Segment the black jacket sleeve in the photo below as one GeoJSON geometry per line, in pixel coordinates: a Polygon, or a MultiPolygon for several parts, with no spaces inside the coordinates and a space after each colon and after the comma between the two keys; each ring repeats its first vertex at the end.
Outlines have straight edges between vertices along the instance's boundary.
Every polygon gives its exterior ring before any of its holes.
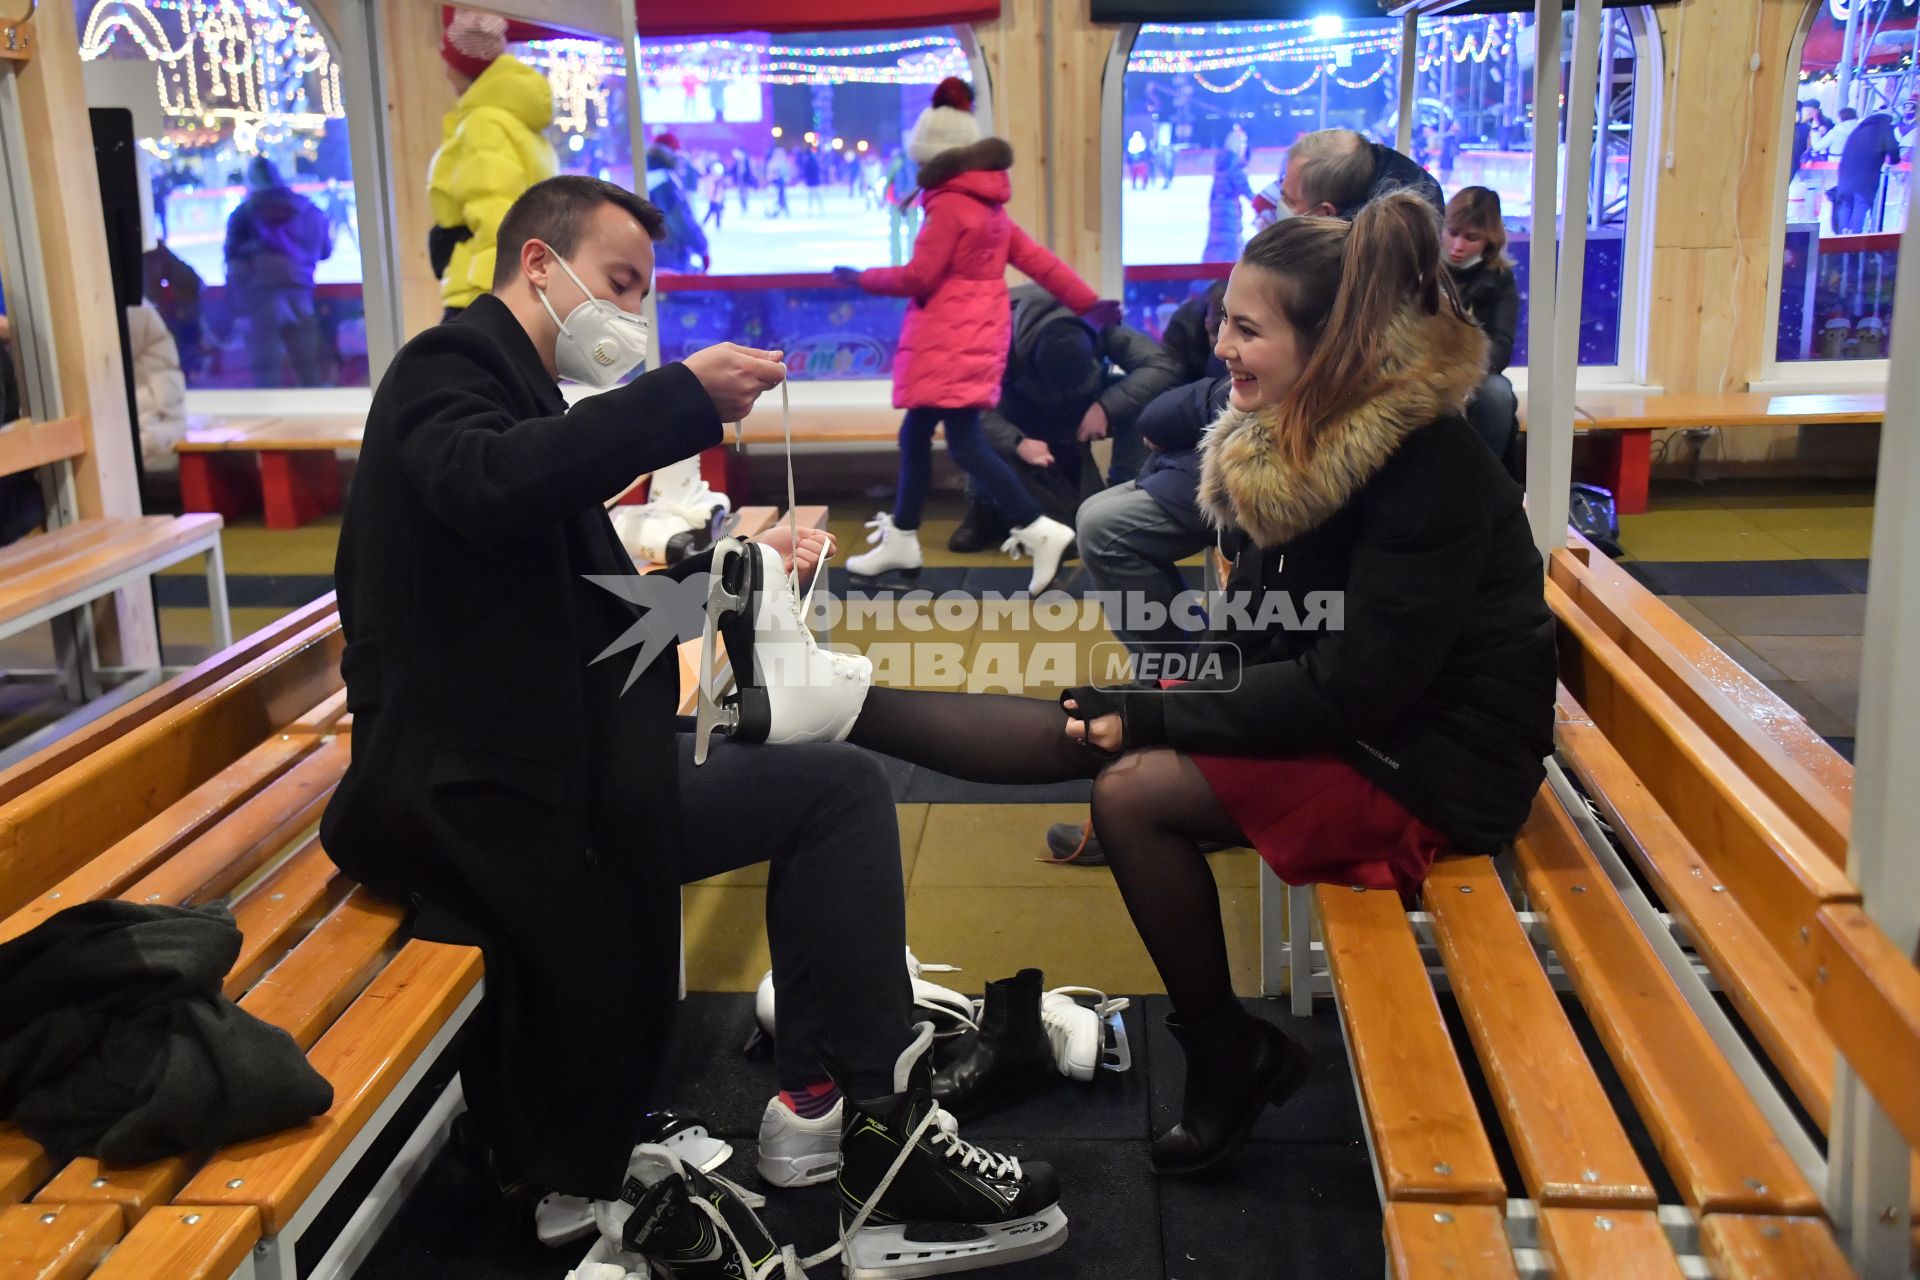
{"type": "Polygon", "coordinates": [[[1168,321],[1163,338],[1164,349],[1178,365],[1182,382],[1204,377],[1214,346],[1208,336],[1204,315],[1205,300],[1197,297],[1180,305],[1168,321]]]}
{"type": "Polygon", "coordinates": [[[1488,373],[1503,373],[1511,363],[1519,316],[1519,295],[1513,273],[1509,268],[1498,272],[1497,291],[1482,323],[1489,342],[1488,373]]]}
{"type": "Polygon", "coordinates": [[[1215,406],[1219,380],[1203,379],[1172,388],[1158,396],[1142,411],[1139,421],[1141,436],[1163,453],[1181,452],[1197,448],[1202,434],[1217,412],[1215,406]]]}
{"type": "Polygon", "coordinates": [[[1182,751],[1240,755],[1287,756],[1339,747],[1378,734],[1403,718],[1426,693],[1470,611],[1492,540],[1492,519],[1484,505],[1463,503],[1420,504],[1419,514],[1386,495],[1369,505],[1352,559],[1342,622],[1298,659],[1246,666],[1236,688],[1194,684],[1171,690],[1131,690],[1118,693],[1128,749],[1164,743],[1182,751]]]}
{"type": "Polygon", "coordinates": [[[988,441],[995,451],[1003,455],[1012,455],[1026,436],[1015,423],[996,409],[990,408],[982,411],[981,424],[988,441]]]}
{"type": "Polygon", "coordinates": [[[691,371],[677,362],[584,401],[565,414],[515,421],[504,407],[511,398],[487,363],[484,340],[462,333],[458,326],[446,326],[409,346],[407,366],[391,369],[388,384],[398,392],[391,414],[401,468],[430,509],[458,533],[480,544],[499,543],[602,501],[639,475],[722,442],[722,425],[712,401],[691,371]]]}
{"type": "Polygon", "coordinates": [[[1111,424],[1125,424],[1133,421],[1150,401],[1181,381],[1178,363],[1161,345],[1146,334],[1125,325],[1112,325],[1100,335],[1101,354],[1126,373],[1101,394],[1098,401],[1111,424]]]}

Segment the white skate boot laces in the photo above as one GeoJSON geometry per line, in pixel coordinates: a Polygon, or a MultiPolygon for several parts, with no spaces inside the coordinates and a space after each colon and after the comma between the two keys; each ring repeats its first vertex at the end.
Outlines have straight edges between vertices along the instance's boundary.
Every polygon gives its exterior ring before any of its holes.
{"type": "Polygon", "coordinates": [[[1023,1173],[1018,1159],[982,1148],[959,1137],[957,1119],[936,1104],[933,1109],[938,1129],[928,1140],[935,1148],[943,1148],[948,1158],[956,1160],[963,1169],[976,1172],[985,1177],[1019,1179],[1023,1173]]]}

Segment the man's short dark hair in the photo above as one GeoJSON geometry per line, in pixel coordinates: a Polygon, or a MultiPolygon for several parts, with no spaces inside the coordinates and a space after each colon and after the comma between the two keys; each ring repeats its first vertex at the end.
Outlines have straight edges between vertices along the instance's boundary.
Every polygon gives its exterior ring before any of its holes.
{"type": "Polygon", "coordinates": [[[632,216],[655,242],[664,239],[666,218],[662,210],[646,199],[616,184],[585,175],[559,175],[534,184],[515,201],[503,218],[498,229],[493,287],[498,288],[510,282],[518,271],[522,249],[528,240],[540,240],[563,258],[570,258],[577,248],[588,216],[603,204],[613,204],[632,216]]]}

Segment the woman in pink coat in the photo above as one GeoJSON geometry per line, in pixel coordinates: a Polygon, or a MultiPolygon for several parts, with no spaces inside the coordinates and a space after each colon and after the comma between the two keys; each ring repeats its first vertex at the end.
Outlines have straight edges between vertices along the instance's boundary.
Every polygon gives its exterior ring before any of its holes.
{"type": "Polygon", "coordinates": [[[989,445],[980,422],[981,410],[997,405],[1010,342],[1010,304],[1004,274],[1009,261],[1077,312],[1102,324],[1119,319],[1117,303],[1103,303],[1084,281],[1007,217],[1012,147],[1000,138],[980,138],[966,82],[951,78],[942,83],[907,144],[917,163],[926,219],[907,266],[864,270],[837,268],[836,274],[871,293],[910,297],[893,367],[894,405],[907,411],[900,430],[901,463],[895,509],[869,523],[876,549],[850,559],[847,566],[856,577],[915,576],[923,562],[917,533],[930,477],[932,432],[942,423],[951,456],[1008,517],[1013,532],[1003,550],[1034,558],[1030,590],[1037,593],[1050,584],[1073,539],[1073,529],[1044,515],[1010,466],[989,445]]]}

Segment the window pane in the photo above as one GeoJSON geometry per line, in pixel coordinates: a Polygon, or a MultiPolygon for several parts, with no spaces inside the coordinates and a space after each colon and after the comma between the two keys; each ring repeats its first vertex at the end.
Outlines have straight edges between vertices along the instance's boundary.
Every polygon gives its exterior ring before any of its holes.
{"type": "Polygon", "coordinates": [[[1777,357],[1780,361],[1878,359],[1886,357],[1899,245],[1907,215],[1916,124],[1912,66],[1916,31],[1912,7],[1861,0],[1850,27],[1846,0],[1826,0],[1817,11],[1803,48],[1792,134],[1792,170],[1786,202],[1777,357]]]}
{"type": "Polygon", "coordinates": [[[887,31],[733,35],[642,41],[642,111],[648,127],[647,192],[669,215],[669,237],[660,248],[660,335],[664,360],[727,338],[787,350],[795,378],[877,378],[889,370],[905,303],[840,286],[829,274],[834,266],[897,266],[908,259],[919,223],[918,208],[902,211],[897,203],[917,188],[903,144],[939,80],[951,75],[971,80],[970,66],[955,30],[939,27],[887,31]]]}
{"type": "Polygon", "coordinates": [[[624,68],[618,40],[582,38],[511,44],[508,51],[546,76],[554,97],[554,120],[546,134],[562,173],[595,176],[632,189],[633,173],[624,68]]]}
{"type": "MultiPolygon", "coordinates": [[[[1179,302],[1225,272],[1257,225],[1256,208],[1273,202],[1286,150],[1301,134],[1325,127],[1353,128],[1383,145],[1394,145],[1398,129],[1399,23],[1391,20],[1324,20],[1143,27],[1129,58],[1125,94],[1122,248],[1130,316],[1157,334],[1179,302]]],[[[1416,114],[1411,151],[1451,195],[1469,184],[1489,187],[1500,195],[1523,304],[1522,327],[1513,360],[1525,361],[1528,225],[1531,208],[1533,21],[1531,14],[1422,19],[1417,40],[1416,114]]],[[[1611,9],[1604,14],[1602,86],[1596,102],[1596,137],[1580,342],[1581,363],[1605,365],[1618,362],[1636,69],[1634,34],[1627,16],[1611,9]]],[[[1563,87],[1571,42],[1570,26],[1561,51],[1563,87]]]]}
{"type": "Polygon", "coordinates": [[[145,281],[147,295],[174,341],[189,388],[366,386],[368,374],[358,228],[346,125],[334,53],[301,7],[286,0],[255,0],[242,9],[106,0],[75,0],[83,59],[151,67],[151,97],[135,104],[136,127],[152,193],[145,281]]]}

